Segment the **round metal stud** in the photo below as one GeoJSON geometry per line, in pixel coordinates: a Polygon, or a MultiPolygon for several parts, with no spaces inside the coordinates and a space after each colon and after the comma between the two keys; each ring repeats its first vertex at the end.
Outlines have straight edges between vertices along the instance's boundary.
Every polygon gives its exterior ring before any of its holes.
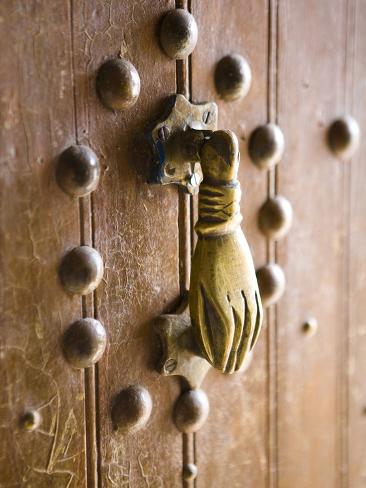
{"type": "Polygon", "coordinates": [[[285,197],[278,195],[270,198],[260,207],[258,218],[258,224],[260,229],[265,236],[276,241],[286,235],[290,228],[292,223],[293,213],[291,204],[285,197]]]}
{"type": "Polygon", "coordinates": [[[198,469],[196,465],[192,463],[188,463],[184,465],[183,470],[183,479],[186,481],[192,481],[196,479],[198,473],[198,469]]]}
{"type": "Polygon", "coordinates": [[[307,335],[310,336],[314,335],[316,332],[318,328],[318,322],[316,318],[314,317],[309,317],[304,323],[302,327],[303,332],[307,335]]]}
{"type": "Polygon", "coordinates": [[[133,106],[136,102],[140,93],[140,78],[138,73],[134,66],[128,61],[124,59],[110,59],[101,66],[98,72],[96,83],[98,94],[104,104],[109,108],[117,110],[127,109],[133,106]]]}
{"type": "Polygon", "coordinates": [[[95,290],[101,281],[103,276],[104,268],[102,259],[99,253],[94,249],[88,246],[81,246],[73,249],[64,256],[61,263],[59,273],[61,282],[66,290],[71,293],[85,295],[95,290]]]}
{"type": "Polygon", "coordinates": [[[152,402],[150,394],[144,387],[137,385],[132,385],[120,392],[115,399],[112,409],[111,415],[114,428],[124,433],[129,434],[137,432],[145,426],[150,417],[152,409],[152,402]]]}
{"type": "Polygon", "coordinates": [[[73,197],[82,197],[88,195],[97,188],[100,176],[100,164],[94,152],[89,147],[82,145],[73,145],[63,151],[58,160],[56,170],[56,180],[61,189],[66,193],[73,197]]]}
{"type": "Polygon", "coordinates": [[[360,129],[356,120],[349,115],[346,115],[334,121],[330,126],[328,132],[328,143],[331,150],[338,156],[345,159],[350,158],[355,152],[359,146],[360,138],[360,129]]]}
{"type": "Polygon", "coordinates": [[[29,410],[23,414],[20,420],[20,424],[22,428],[26,431],[33,431],[37,429],[40,425],[42,420],[41,416],[38,411],[34,410],[29,410]]]}
{"type": "Polygon", "coordinates": [[[92,318],[83,318],[71,324],[64,334],[63,341],[63,348],[65,357],[70,364],[77,368],[86,368],[91,366],[100,360],[105,350],[107,341],[106,332],[103,326],[99,321],[92,318]]]}
{"type": "Polygon", "coordinates": [[[216,89],[220,97],[225,101],[234,101],[242,98],[246,96],[250,88],[252,76],[250,67],[246,60],[239,54],[230,54],[221,59],[218,63],[215,70],[215,83],[216,89]]]}
{"type": "Polygon", "coordinates": [[[192,53],[196,45],[198,37],[198,30],[196,22],[193,16],[186,9],[173,9],[166,14],[162,22],[160,29],[160,43],[167,56],[173,59],[184,59],[192,53]]]}
{"type": "Polygon", "coordinates": [[[179,430],[184,433],[192,433],[197,431],[204,425],[209,413],[209,404],[207,396],[203,390],[199,389],[189,390],[183,393],[178,399],[175,405],[174,412],[174,420],[175,424],[179,430]]]}
{"type": "Polygon", "coordinates": [[[263,306],[267,307],[276,303],[280,299],[284,292],[285,288],[285,277],[283,271],[280,266],[274,263],[270,263],[258,269],[256,273],[261,298],[263,306]]]}
{"type": "Polygon", "coordinates": [[[249,141],[249,155],[253,163],[258,167],[262,169],[269,169],[275,166],[281,159],[283,155],[285,145],[283,133],[277,125],[270,123],[257,127],[251,134],[249,141]]]}

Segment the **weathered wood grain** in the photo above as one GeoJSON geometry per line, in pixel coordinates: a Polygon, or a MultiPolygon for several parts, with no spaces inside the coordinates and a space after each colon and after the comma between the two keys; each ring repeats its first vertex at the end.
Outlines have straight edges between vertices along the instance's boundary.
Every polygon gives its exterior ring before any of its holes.
{"type": "Polygon", "coordinates": [[[0,68],[0,381],[0,487],[67,488],[128,486],[177,488],[182,485],[182,462],[196,462],[200,471],[196,482],[183,485],[201,488],[277,486],[281,488],[364,487],[366,482],[365,456],[365,353],[366,222],[364,133],[358,154],[349,162],[339,161],[327,148],[325,136],[329,122],[344,112],[352,113],[365,133],[366,5],[360,0],[235,0],[123,1],[104,0],[37,1],[3,0],[0,4],[0,41],[3,59],[0,68]],[[171,412],[180,389],[178,380],[159,377],[154,368],[159,349],[150,322],[161,313],[175,310],[180,294],[188,285],[190,251],[195,241],[189,233],[197,212],[193,200],[170,187],[153,187],[145,184],[151,155],[143,135],[147,124],[163,110],[165,97],[177,90],[191,96],[194,102],[216,100],[219,106],[219,128],[232,129],[240,139],[243,226],[257,266],[275,258],[285,271],[288,286],[281,302],[270,310],[248,371],[228,377],[212,370],[202,386],[210,398],[211,413],[204,427],[196,435],[182,436],[173,425],[171,412]],[[54,162],[61,150],[76,142],[90,146],[102,161],[102,176],[96,193],[77,202],[62,193],[53,180],[54,162]],[[65,327],[83,315],[94,315],[107,327],[109,348],[99,365],[84,372],[71,369],[61,356],[60,339],[65,327]],[[102,254],[106,267],[105,278],[95,294],[84,298],[67,296],[58,282],[57,269],[62,254],[80,242],[94,246],[102,254]],[[94,89],[97,70],[106,58],[124,56],[136,66],[141,78],[141,95],[134,108],[121,112],[108,111],[100,102],[94,89]],[[176,63],[163,55],[158,43],[158,26],[164,12],[176,6],[190,8],[199,26],[199,41],[190,61],[176,63]],[[110,408],[116,394],[131,383],[145,386],[153,397],[153,415],[144,430],[130,436],[112,430],[110,408]],[[244,55],[253,70],[252,88],[245,99],[227,104],[218,99],[214,86],[214,68],[222,56],[235,52],[244,55]],[[268,121],[278,122],[286,138],[285,158],[269,176],[249,163],[246,143],[253,128],[268,121]],[[287,237],[276,245],[266,243],[257,228],[257,213],[268,192],[284,194],[294,208],[294,223],[287,237]],[[38,410],[43,420],[34,433],[21,430],[20,417],[28,409],[38,410]],[[301,324],[313,315],[318,321],[318,332],[306,337],[301,324]]]}
{"type": "MultiPolygon", "coordinates": [[[[259,233],[256,222],[258,209],[266,197],[266,175],[253,166],[247,155],[247,142],[249,134],[258,125],[267,121],[267,4],[263,1],[242,2],[238,0],[229,2],[215,1],[192,1],[192,12],[198,24],[199,38],[197,46],[192,55],[192,101],[197,102],[216,100],[219,107],[219,128],[234,130],[239,139],[241,156],[239,176],[243,192],[242,209],[244,220],[242,224],[257,267],[265,262],[265,241],[259,233]],[[228,103],[219,100],[214,88],[214,71],[216,64],[223,56],[234,52],[244,55],[251,67],[253,76],[252,87],[247,97],[239,101],[228,103]]],[[[266,485],[267,474],[267,400],[266,331],[264,330],[255,348],[253,360],[247,371],[228,377],[212,370],[202,386],[209,396],[211,411],[206,424],[196,435],[196,457],[199,473],[196,485],[200,487],[226,486],[235,487],[250,486],[261,487],[266,485]]]]}
{"type": "Polygon", "coordinates": [[[349,286],[349,359],[348,370],[350,379],[348,405],[349,410],[348,469],[348,486],[354,488],[360,488],[366,485],[366,465],[365,461],[366,443],[366,388],[365,384],[366,364],[366,303],[365,299],[366,281],[366,197],[365,193],[366,171],[365,158],[366,144],[365,140],[366,122],[364,107],[366,102],[366,67],[364,62],[366,54],[366,4],[362,1],[356,0],[351,3],[349,30],[351,34],[349,54],[354,57],[349,60],[348,67],[350,72],[348,89],[350,96],[348,109],[359,123],[361,131],[361,142],[360,147],[350,164],[351,177],[350,182],[350,208],[348,233],[349,245],[349,274],[348,278],[349,286]]]}
{"type": "Polygon", "coordinates": [[[67,249],[79,243],[79,227],[78,204],[58,188],[54,180],[54,160],[65,147],[75,142],[74,111],[70,49],[70,14],[67,2],[31,1],[3,1],[0,6],[0,41],[2,52],[0,83],[1,102],[0,115],[0,254],[1,284],[0,301],[1,327],[0,350],[0,487],[85,487],[84,393],[82,372],[71,369],[62,356],[60,341],[63,330],[81,315],[81,298],[69,297],[60,286],[57,273],[59,260],[67,249]],[[36,409],[43,418],[38,428],[32,432],[23,431],[18,420],[27,409],[36,409]]]}
{"type": "Polygon", "coordinates": [[[307,1],[280,1],[279,8],[278,80],[279,84],[278,120],[286,138],[286,151],[278,170],[278,192],[288,198],[294,209],[294,223],[286,239],[277,245],[278,261],[285,271],[287,283],[285,293],[277,308],[278,344],[278,377],[277,384],[278,406],[278,484],[281,488],[298,488],[339,486],[342,466],[341,391],[343,334],[346,333],[344,303],[346,290],[344,279],[345,242],[344,237],[345,225],[344,164],[331,154],[326,143],[326,130],[331,120],[343,110],[345,83],[344,65],[346,36],[345,3],[341,0],[307,1]],[[319,324],[317,334],[306,337],[301,325],[310,316],[314,316],[319,324]]]}
{"type": "Polygon", "coordinates": [[[175,91],[175,62],[168,59],[160,50],[157,34],[157,27],[164,12],[174,7],[174,2],[107,2],[89,1],[74,3],[73,13],[74,23],[75,82],[76,86],[78,132],[81,141],[86,141],[100,157],[103,171],[99,187],[91,199],[94,227],[94,244],[105,260],[105,280],[96,293],[96,314],[108,330],[110,345],[97,369],[97,409],[100,446],[99,473],[101,486],[132,486],[173,487],[181,485],[182,455],[182,437],[173,425],[171,413],[174,402],[179,393],[178,383],[159,376],[154,369],[158,348],[151,324],[153,318],[168,310],[173,310],[179,296],[178,256],[178,196],[176,188],[150,186],[146,183],[151,155],[143,137],[148,123],[163,110],[163,99],[175,91]],[[98,100],[95,89],[95,77],[98,68],[106,59],[120,55],[133,63],[141,77],[141,93],[137,104],[129,110],[118,112],[109,111],[98,100]],[[131,436],[121,434],[113,430],[110,415],[112,401],[119,391],[132,383],[146,387],[152,396],[153,410],[151,419],[145,429],[131,436]]]}

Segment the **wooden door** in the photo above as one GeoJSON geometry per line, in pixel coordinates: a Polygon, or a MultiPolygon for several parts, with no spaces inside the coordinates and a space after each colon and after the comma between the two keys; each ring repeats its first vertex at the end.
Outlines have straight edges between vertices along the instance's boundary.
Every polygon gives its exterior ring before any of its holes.
{"type": "MultiPolygon", "coordinates": [[[[0,372],[0,487],[86,487],[307,488],[366,487],[365,291],[366,287],[366,167],[363,159],[366,92],[366,3],[362,0],[164,0],[144,1],[82,0],[3,0],[0,4],[1,73],[0,80],[0,204],[0,372]],[[219,128],[234,130],[240,142],[243,226],[257,269],[276,262],[287,280],[283,296],[266,309],[263,328],[247,370],[228,376],[211,369],[202,385],[211,405],[208,419],[196,433],[182,434],[173,423],[173,409],[184,385],[178,377],[162,377],[156,370],[160,347],[152,323],[162,313],[175,313],[189,284],[190,262],[195,243],[194,224],[197,217],[197,199],[177,187],[148,184],[152,152],[145,135],[148,126],[165,111],[168,96],[179,92],[195,103],[214,101],[218,104],[219,128]],[[101,65],[110,60],[128,60],[136,69],[142,86],[131,107],[111,110],[97,94],[96,81],[101,65]],[[167,57],[158,38],[164,14],[178,7],[191,12],[198,26],[198,41],[192,53],[180,61],[167,57]],[[104,264],[104,275],[94,279],[95,288],[90,294],[70,293],[62,280],[62,264],[72,249],[83,246],[96,249],[104,264]],[[62,152],[77,144],[87,147],[81,155],[88,165],[96,157],[101,170],[83,196],[65,194],[55,176],[62,152]],[[215,68],[222,58],[233,53],[243,56],[250,66],[252,78],[249,94],[234,101],[225,101],[215,87],[215,68]],[[284,136],[285,148],[280,161],[269,169],[259,169],[251,159],[249,147],[254,129],[269,123],[278,125],[284,136]],[[64,347],[69,327],[84,318],[94,318],[102,324],[90,332],[99,349],[86,368],[75,368],[64,347]],[[294,219],[287,235],[278,241],[264,236],[257,223],[261,205],[277,194],[290,201],[294,219]],[[116,428],[111,411],[131,385],[142,397],[139,430],[116,428]],[[345,121],[344,154],[329,147],[329,129],[337,118],[345,121]],[[361,129],[360,142],[356,151],[357,128],[361,129]],[[107,338],[104,350],[103,327],[107,338]]],[[[119,417],[134,423],[122,401],[119,417]]]]}

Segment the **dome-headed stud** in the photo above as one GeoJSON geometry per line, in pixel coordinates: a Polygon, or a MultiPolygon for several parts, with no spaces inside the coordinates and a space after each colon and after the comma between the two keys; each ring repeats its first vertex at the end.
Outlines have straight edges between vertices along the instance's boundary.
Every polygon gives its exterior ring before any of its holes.
{"type": "Polygon", "coordinates": [[[260,229],[265,236],[270,239],[277,240],[286,235],[290,228],[292,223],[293,213],[291,204],[284,196],[277,195],[268,199],[260,208],[258,218],[258,224],[260,229]]]}
{"type": "Polygon", "coordinates": [[[222,58],[218,63],[215,70],[215,83],[216,89],[220,97],[225,101],[234,101],[246,96],[250,88],[252,76],[251,75],[251,70],[246,60],[240,54],[231,54],[222,58]]]}
{"type": "Polygon", "coordinates": [[[275,166],[281,159],[283,155],[285,145],[283,133],[277,125],[270,123],[257,127],[251,134],[249,141],[249,155],[253,163],[258,167],[262,169],[269,169],[275,166]]]}
{"type": "Polygon", "coordinates": [[[114,402],[111,413],[112,420],[114,428],[126,434],[131,434],[136,432],[143,428],[149,420],[152,409],[152,402],[150,394],[144,387],[137,385],[131,385],[119,393],[115,399],[114,402]]]}
{"type": "Polygon", "coordinates": [[[85,295],[95,290],[102,280],[104,269],[102,258],[96,250],[88,246],[81,246],[73,249],[64,256],[61,263],[59,272],[61,283],[69,293],[85,295]]]}
{"type": "Polygon", "coordinates": [[[186,481],[192,481],[196,479],[198,473],[198,469],[196,465],[192,463],[188,463],[184,465],[183,470],[183,479],[186,481]]]}
{"type": "Polygon", "coordinates": [[[260,294],[262,300],[262,304],[267,307],[276,303],[280,299],[284,292],[285,288],[285,277],[282,268],[278,265],[274,263],[270,263],[258,269],[256,273],[260,294]]]}
{"type": "Polygon", "coordinates": [[[20,420],[20,424],[23,430],[30,432],[35,430],[40,426],[42,419],[40,413],[36,410],[28,410],[21,416],[20,420]]]}
{"type": "Polygon", "coordinates": [[[82,197],[88,195],[97,188],[100,176],[100,164],[94,152],[89,147],[82,145],[73,145],[62,152],[58,160],[56,168],[56,180],[60,188],[66,193],[73,197],[82,197]]]}
{"type": "Polygon", "coordinates": [[[73,366],[77,368],[86,368],[91,366],[100,360],[105,350],[107,339],[105,330],[103,326],[99,321],[92,318],[83,318],[71,324],[64,334],[63,341],[63,349],[66,360],[73,366]]]}
{"type": "Polygon", "coordinates": [[[314,335],[317,331],[318,327],[318,322],[316,318],[314,317],[309,317],[303,324],[302,329],[304,334],[310,336],[314,335]]]}
{"type": "Polygon", "coordinates": [[[140,78],[138,73],[134,66],[128,61],[124,59],[110,59],[103,64],[99,69],[96,82],[97,91],[103,103],[110,109],[119,110],[127,109],[133,106],[136,102],[140,93],[140,78]]]}
{"type": "Polygon", "coordinates": [[[204,425],[209,413],[209,404],[207,396],[203,390],[199,389],[185,391],[178,399],[175,405],[174,412],[174,420],[175,424],[179,430],[184,433],[192,433],[197,431],[204,425]]]}
{"type": "Polygon", "coordinates": [[[160,29],[160,43],[167,56],[173,59],[184,59],[192,53],[196,45],[198,37],[198,30],[196,22],[193,16],[186,9],[173,9],[164,16],[160,29]]]}
{"type": "Polygon", "coordinates": [[[328,143],[330,148],[334,154],[344,159],[351,158],[359,146],[360,138],[360,129],[356,120],[349,115],[346,115],[334,121],[330,126],[328,132],[328,143]]]}

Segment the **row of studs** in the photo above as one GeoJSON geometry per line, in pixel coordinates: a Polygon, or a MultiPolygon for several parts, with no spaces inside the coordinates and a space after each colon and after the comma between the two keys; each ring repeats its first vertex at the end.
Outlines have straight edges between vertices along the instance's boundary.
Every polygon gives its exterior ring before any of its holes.
{"type": "MultiPolygon", "coordinates": [[[[267,124],[256,128],[250,137],[248,150],[250,158],[258,168],[268,170],[274,167],[281,160],[284,150],[284,137],[279,127],[273,124],[267,124]]],[[[259,228],[267,238],[277,241],[286,235],[292,223],[293,213],[290,202],[280,194],[273,197],[269,197],[259,210],[258,219],[259,228]]],[[[358,124],[349,114],[334,121],[330,126],[327,133],[327,140],[330,150],[338,157],[344,160],[351,158],[359,146],[360,136],[360,130],[358,124]]],[[[285,289],[285,276],[280,266],[274,263],[270,263],[257,270],[257,277],[263,304],[267,307],[277,302],[283,294],[285,289]]],[[[316,331],[315,319],[304,323],[304,332],[316,331]]]]}

